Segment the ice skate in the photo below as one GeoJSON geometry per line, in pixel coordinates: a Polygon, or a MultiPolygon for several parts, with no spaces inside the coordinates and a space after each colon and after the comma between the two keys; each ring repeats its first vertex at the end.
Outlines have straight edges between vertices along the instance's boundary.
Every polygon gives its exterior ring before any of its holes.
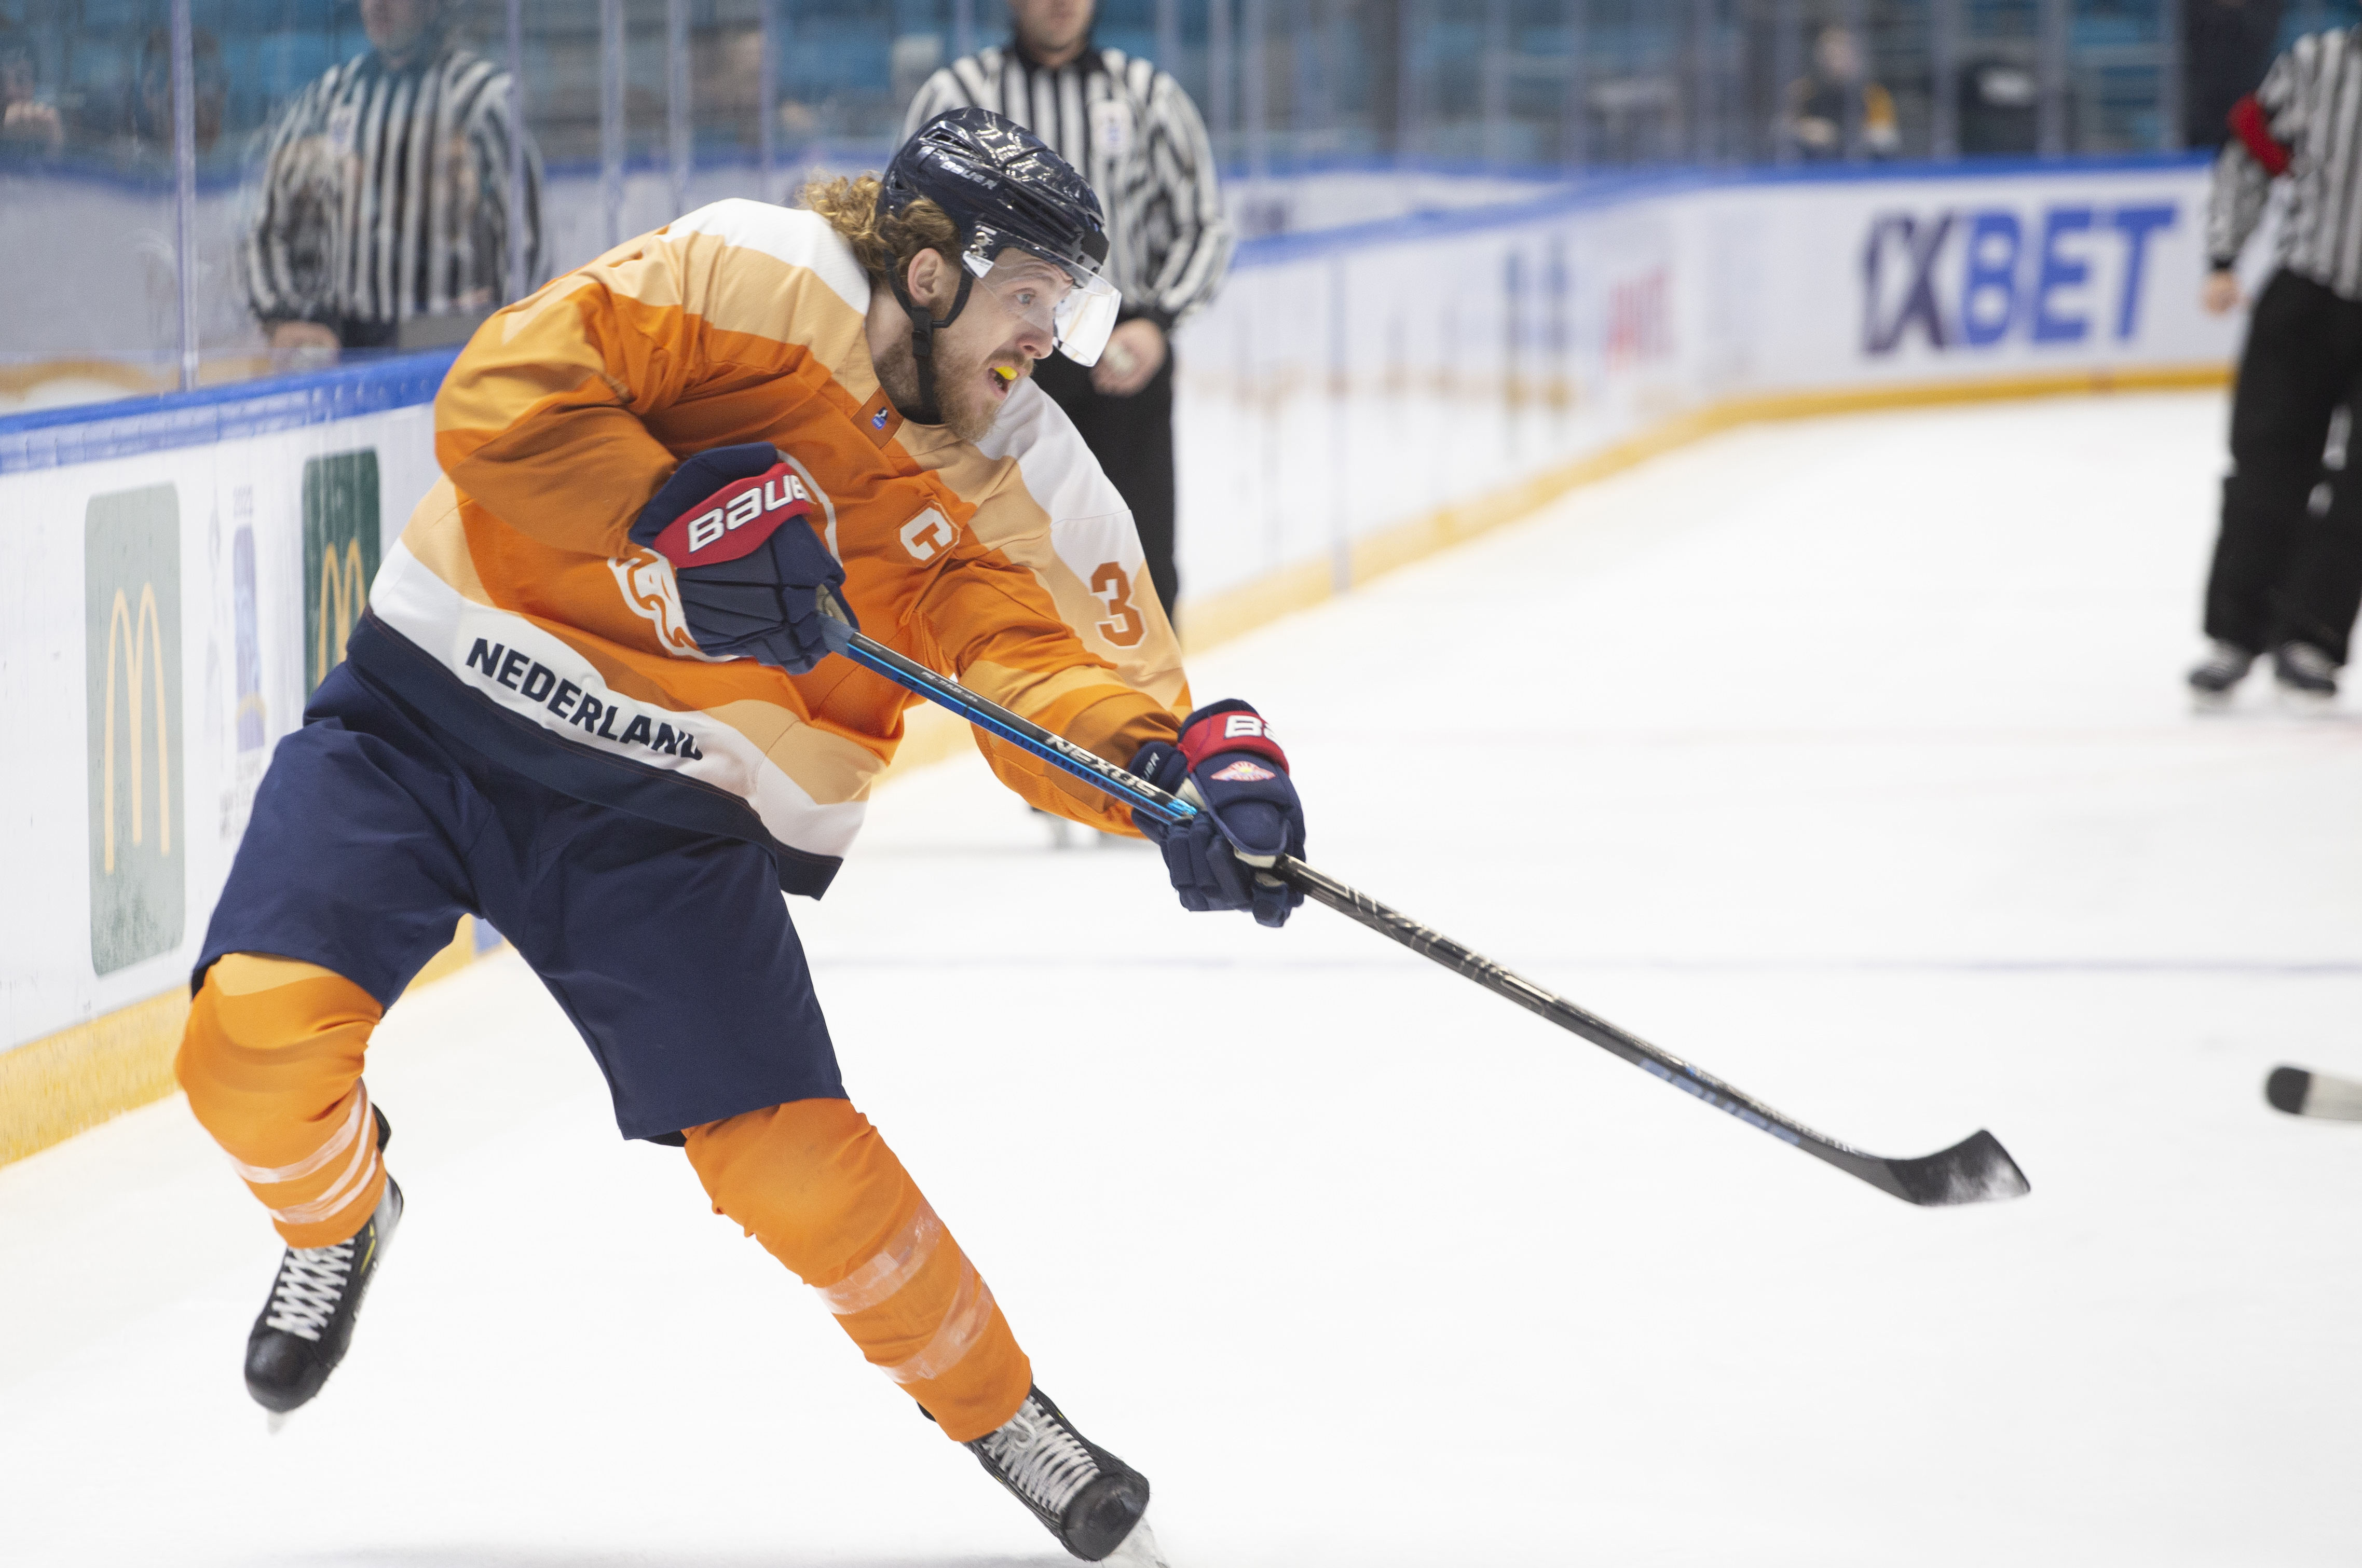
{"type": "Polygon", "coordinates": [[[2207,658],[2191,671],[2187,678],[2195,707],[2202,711],[2218,711],[2229,707],[2235,686],[2249,674],[2257,654],[2232,643],[2216,640],[2207,658]]]}
{"type": "Polygon", "coordinates": [[[2334,703],[2337,693],[2337,664],[2325,652],[2307,642],[2290,641],[2282,644],[2274,654],[2274,676],[2277,692],[2283,705],[2301,711],[2325,712],[2334,703]]]}
{"type": "MultiPolygon", "coordinates": [[[[323,1247],[286,1249],[270,1293],[248,1336],[244,1376],[251,1397],[270,1412],[270,1430],[278,1431],[286,1415],[313,1398],[345,1356],[363,1299],[403,1213],[403,1199],[390,1173],[381,1201],[359,1234],[348,1240],[323,1247]]],[[[377,1115],[381,1150],[390,1138],[390,1125],[381,1112],[377,1115]]]]}
{"type": "Polygon", "coordinates": [[[1165,1568],[1143,1518],[1151,1492],[1147,1479],[1115,1456],[1084,1439],[1049,1399],[1034,1388],[1013,1418],[994,1431],[967,1444],[985,1468],[1027,1506],[1073,1555],[1087,1562],[1113,1562],[1133,1568],[1165,1568]]]}

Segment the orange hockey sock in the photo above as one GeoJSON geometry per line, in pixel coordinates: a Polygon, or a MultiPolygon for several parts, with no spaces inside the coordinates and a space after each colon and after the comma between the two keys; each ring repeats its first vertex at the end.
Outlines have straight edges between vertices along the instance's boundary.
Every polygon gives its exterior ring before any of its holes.
{"type": "Polygon", "coordinates": [[[774,1106],[690,1130],[687,1151],[718,1212],[733,1220],[818,1292],[867,1360],[909,1390],[955,1441],[968,1442],[996,1430],[1016,1413],[1032,1386],[1031,1367],[989,1291],[877,1132],[844,1100],[809,1100],[774,1106]]]}
{"type": "Polygon", "coordinates": [[[361,1070],[366,1044],[382,1011],[362,989],[321,966],[265,955],[232,954],[213,964],[193,1007],[174,1069],[198,1120],[223,1147],[292,1247],[316,1247],[341,1242],[359,1232],[379,1201],[386,1179],[361,1070]]]}

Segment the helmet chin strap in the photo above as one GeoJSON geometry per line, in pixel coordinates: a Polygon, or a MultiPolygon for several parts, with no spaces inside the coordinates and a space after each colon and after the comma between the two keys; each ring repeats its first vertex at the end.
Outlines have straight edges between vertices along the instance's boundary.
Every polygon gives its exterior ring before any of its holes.
{"type": "Polygon", "coordinates": [[[911,324],[911,347],[919,385],[919,404],[897,410],[909,422],[937,426],[944,422],[934,369],[933,337],[936,329],[948,327],[959,317],[969,299],[975,276],[964,266],[958,266],[959,286],[949,312],[939,319],[915,302],[906,288],[904,274],[908,268],[896,268],[889,279],[896,299],[909,315],[911,324]]]}

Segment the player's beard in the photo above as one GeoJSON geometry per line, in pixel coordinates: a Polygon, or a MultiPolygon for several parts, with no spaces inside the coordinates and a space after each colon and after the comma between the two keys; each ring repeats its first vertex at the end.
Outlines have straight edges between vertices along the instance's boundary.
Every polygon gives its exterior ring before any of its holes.
{"type": "MultiPolygon", "coordinates": [[[[948,334],[938,334],[934,341],[935,389],[942,422],[958,439],[972,443],[981,441],[990,433],[1004,402],[985,385],[987,367],[997,358],[993,350],[980,349],[965,353],[951,345],[948,334]]],[[[908,336],[896,343],[876,366],[881,387],[898,410],[906,410],[922,401],[917,361],[908,336]]],[[[1001,356],[1000,362],[1021,378],[1030,374],[1032,366],[1022,359],[1001,356]]]]}

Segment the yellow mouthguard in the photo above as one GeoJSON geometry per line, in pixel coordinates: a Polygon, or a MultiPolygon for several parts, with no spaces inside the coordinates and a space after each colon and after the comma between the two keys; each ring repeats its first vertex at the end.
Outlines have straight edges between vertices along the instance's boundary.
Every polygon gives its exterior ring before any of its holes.
{"type": "Polygon", "coordinates": [[[1011,384],[1015,378],[1014,371],[1006,367],[997,367],[991,368],[991,374],[1001,380],[1004,385],[1011,384]]]}

